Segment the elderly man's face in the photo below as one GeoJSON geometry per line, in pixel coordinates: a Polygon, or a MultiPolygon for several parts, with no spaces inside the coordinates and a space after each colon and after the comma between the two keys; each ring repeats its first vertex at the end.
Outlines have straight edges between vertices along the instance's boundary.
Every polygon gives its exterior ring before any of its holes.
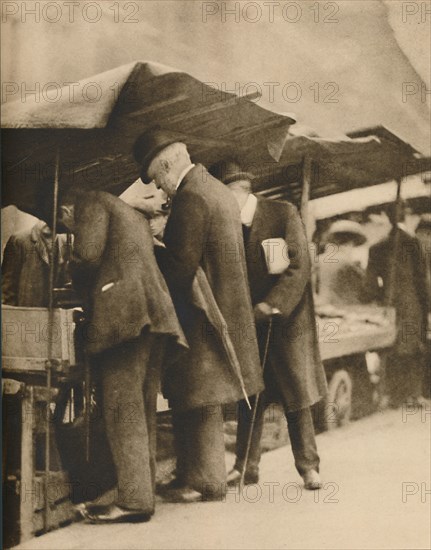
{"type": "Polygon", "coordinates": [[[158,189],[162,189],[170,198],[175,194],[177,185],[177,179],[174,175],[169,164],[169,162],[163,159],[158,156],[156,156],[152,161],[149,166],[147,172],[148,175],[151,180],[154,180],[155,184],[158,189]]]}

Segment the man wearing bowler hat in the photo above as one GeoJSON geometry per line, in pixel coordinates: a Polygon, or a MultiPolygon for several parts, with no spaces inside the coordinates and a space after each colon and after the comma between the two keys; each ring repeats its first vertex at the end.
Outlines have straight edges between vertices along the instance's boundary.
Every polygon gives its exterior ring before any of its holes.
{"type": "Polygon", "coordinates": [[[307,241],[303,225],[295,207],[286,201],[275,201],[253,195],[251,182],[253,175],[245,172],[235,160],[220,163],[210,168],[212,174],[226,184],[237,200],[240,208],[250,288],[262,356],[267,355],[264,373],[266,391],[258,400],[254,426],[246,464],[248,440],[252,426],[252,414],[242,401],[240,402],[235,466],[228,476],[228,483],[233,485],[239,482],[245,466],[244,483],[251,484],[258,482],[260,447],[265,407],[267,403],[274,399],[281,402],[284,408],[296,467],[307,489],[318,489],[321,485],[319,475],[319,461],[310,406],[319,401],[326,392],[326,379],[319,353],[310,281],[311,269],[307,241]]]}
{"type": "Polygon", "coordinates": [[[134,147],[135,158],[141,166],[141,180],[146,183],[153,181],[172,199],[170,216],[167,223],[164,236],[165,249],[160,257],[160,265],[170,288],[178,315],[190,347],[189,351],[175,368],[167,370],[163,387],[173,409],[173,422],[177,456],[176,476],[164,489],[165,499],[178,502],[219,499],[226,492],[226,480],[222,404],[235,402],[243,396],[256,394],[263,388],[256,336],[248,286],[239,209],[235,199],[222,183],[211,176],[203,166],[192,164],[185,141],[186,137],[156,128],[140,136],[134,147]],[[209,293],[199,300],[196,291],[196,280],[201,273],[209,285],[209,293]],[[227,335],[233,346],[234,363],[237,360],[238,370],[232,369],[232,356],[227,353],[222,343],[227,335]],[[213,322],[215,310],[220,313],[223,327],[213,322]]]}

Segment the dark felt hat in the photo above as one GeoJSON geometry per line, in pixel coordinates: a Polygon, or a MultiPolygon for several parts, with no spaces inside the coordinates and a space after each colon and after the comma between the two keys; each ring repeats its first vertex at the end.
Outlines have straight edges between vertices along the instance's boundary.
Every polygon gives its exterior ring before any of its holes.
{"type": "Polygon", "coordinates": [[[431,230],[431,215],[430,213],[426,213],[421,216],[421,219],[418,225],[417,230],[431,230]]]}
{"type": "Polygon", "coordinates": [[[249,172],[243,170],[239,163],[234,160],[227,160],[225,161],[221,161],[212,165],[209,169],[210,174],[225,184],[229,184],[235,181],[244,180],[250,180],[250,181],[254,179],[254,175],[249,172]]]}
{"type": "Polygon", "coordinates": [[[342,219],[333,222],[328,232],[328,241],[340,244],[348,242],[352,242],[354,246],[359,246],[363,244],[367,241],[366,235],[361,225],[355,221],[342,219]]]}
{"type": "Polygon", "coordinates": [[[148,184],[151,182],[147,174],[148,167],[157,154],[165,148],[174,143],[185,143],[185,139],[182,134],[168,130],[165,130],[157,127],[146,131],[137,138],[133,148],[133,154],[136,161],[141,167],[140,177],[143,183],[148,184]]]}

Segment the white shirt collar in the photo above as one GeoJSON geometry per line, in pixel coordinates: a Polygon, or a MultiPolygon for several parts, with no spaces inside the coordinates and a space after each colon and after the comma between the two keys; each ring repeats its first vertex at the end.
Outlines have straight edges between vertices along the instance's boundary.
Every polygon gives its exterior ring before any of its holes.
{"type": "Polygon", "coordinates": [[[176,187],[177,190],[179,186],[184,178],[195,166],[196,165],[192,163],[187,167],[180,173],[176,187]]]}
{"type": "Polygon", "coordinates": [[[257,205],[257,198],[254,194],[249,194],[246,202],[241,210],[241,223],[249,228],[252,224],[256,209],[257,205]]]}

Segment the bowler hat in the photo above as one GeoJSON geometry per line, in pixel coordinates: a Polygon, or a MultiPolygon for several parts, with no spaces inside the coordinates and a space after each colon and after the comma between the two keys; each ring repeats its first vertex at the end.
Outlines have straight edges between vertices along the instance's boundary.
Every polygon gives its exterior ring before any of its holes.
{"type": "Polygon", "coordinates": [[[424,214],[423,214],[417,228],[417,232],[419,230],[430,230],[431,228],[431,214],[427,213],[426,213],[424,214]]]}
{"type": "Polygon", "coordinates": [[[353,246],[359,246],[365,243],[367,239],[366,235],[363,229],[360,224],[351,220],[346,220],[337,220],[331,225],[327,236],[328,240],[333,240],[343,242],[349,241],[353,242],[353,246]]]}
{"type": "Polygon", "coordinates": [[[244,180],[250,180],[254,179],[254,175],[249,172],[243,170],[238,162],[234,160],[228,160],[224,161],[221,161],[212,165],[209,169],[210,174],[225,184],[229,184],[235,181],[244,180]]]}
{"type": "Polygon", "coordinates": [[[148,184],[151,182],[147,173],[148,168],[152,161],[159,152],[170,145],[177,142],[184,143],[185,141],[183,135],[169,130],[165,130],[158,127],[148,130],[139,136],[136,141],[133,148],[133,154],[136,161],[141,167],[140,177],[143,183],[148,184]]]}

